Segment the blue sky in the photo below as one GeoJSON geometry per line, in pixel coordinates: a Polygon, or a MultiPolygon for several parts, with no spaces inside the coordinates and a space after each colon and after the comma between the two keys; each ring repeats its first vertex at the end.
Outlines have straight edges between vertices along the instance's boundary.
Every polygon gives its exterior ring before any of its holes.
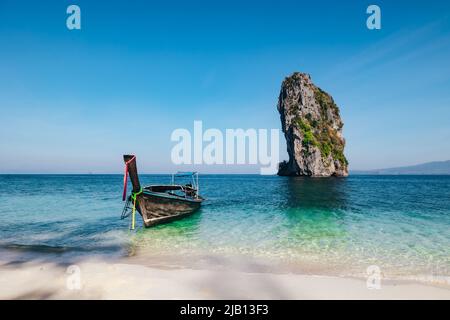
{"type": "MultiPolygon", "coordinates": [[[[122,171],[122,153],[136,153],[143,172],[169,172],[177,169],[170,161],[171,142],[170,135],[175,128],[192,129],[194,120],[202,120],[205,128],[281,128],[276,105],[282,79],[295,71],[308,72],[316,84],[333,96],[340,107],[347,141],[346,154],[352,170],[408,165],[429,161],[450,159],[450,3],[445,1],[152,1],[10,1],[0,0],[0,173],[118,173],[122,171]],[[382,11],[382,30],[366,29],[366,9],[369,4],[378,4],[382,11]],[[70,31],[66,27],[66,7],[71,4],[80,5],[82,29],[70,31]]],[[[204,172],[255,172],[255,167],[200,167],[194,168],[204,172]]],[[[288,157],[283,149],[282,158],[288,157]]]]}

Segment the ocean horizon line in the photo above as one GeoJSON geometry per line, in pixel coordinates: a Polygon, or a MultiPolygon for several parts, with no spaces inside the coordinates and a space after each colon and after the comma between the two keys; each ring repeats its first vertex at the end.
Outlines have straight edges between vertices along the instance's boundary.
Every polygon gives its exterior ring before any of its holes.
{"type": "MultiPolygon", "coordinates": [[[[68,176],[66,175],[75,176],[98,176],[102,175],[115,176],[123,176],[123,173],[73,173],[67,172],[69,173],[0,173],[0,176],[28,176],[68,176]]],[[[349,171],[349,176],[450,176],[450,174],[446,173],[410,173],[406,174],[400,173],[399,174],[393,173],[365,173],[359,173],[357,169],[356,172],[349,171]]],[[[235,175],[258,176],[262,176],[271,177],[278,176],[277,174],[269,175],[265,175],[257,173],[203,173],[198,171],[194,171],[203,176],[212,175],[235,175]]],[[[169,176],[177,172],[163,173],[143,173],[139,173],[139,175],[164,176],[169,176]]],[[[289,177],[296,177],[321,178],[337,178],[333,176],[329,177],[315,177],[303,175],[304,176],[286,176],[289,177]]],[[[338,177],[341,178],[346,178],[344,177],[338,177]]]]}

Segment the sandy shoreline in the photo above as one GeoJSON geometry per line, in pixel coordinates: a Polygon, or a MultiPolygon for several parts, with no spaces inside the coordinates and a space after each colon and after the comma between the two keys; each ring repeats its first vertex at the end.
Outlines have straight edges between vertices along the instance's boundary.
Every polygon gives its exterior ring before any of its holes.
{"type": "Polygon", "coordinates": [[[450,289],[422,284],[398,281],[381,282],[381,289],[367,289],[366,280],[324,276],[303,275],[290,273],[280,274],[256,272],[246,272],[231,269],[227,270],[149,267],[144,265],[118,261],[84,260],[70,266],[68,264],[45,261],[39,262],[2,263],[0,267],[0,299],[450,299],[450,289]]]}

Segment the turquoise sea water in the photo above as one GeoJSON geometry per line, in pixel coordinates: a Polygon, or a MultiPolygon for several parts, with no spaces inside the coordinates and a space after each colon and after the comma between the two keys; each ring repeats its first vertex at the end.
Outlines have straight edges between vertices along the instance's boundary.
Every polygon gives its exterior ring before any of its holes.
{"type": "MultiPolygon", "coordinates": [[[[148,229],[138,229],[135,233],[128,230],[129,220],[119,220],[123,204],[121,200],[122,175],[0,175],[0,259],[15,251],[26,252],[37,257],[48,255],[80,255],[125,256],[132,252],[145,252],[150,255],[167,255],[194,256],[199,253],[223,256],[243,256],[288,265],[303,272],[363,276],[368,266],[377,264],[386,277],[416,279],[424,279],[430,276],[445,277],[450,275],[450,176],[351,176],[347,178],[296,178],[250,175],[200,175],[201,194],[207,199],[200,211],[185,219],[148,229]]],[[[141,175],[142,185],[168,183],[171,179],[165,175],[141,175]]]]}

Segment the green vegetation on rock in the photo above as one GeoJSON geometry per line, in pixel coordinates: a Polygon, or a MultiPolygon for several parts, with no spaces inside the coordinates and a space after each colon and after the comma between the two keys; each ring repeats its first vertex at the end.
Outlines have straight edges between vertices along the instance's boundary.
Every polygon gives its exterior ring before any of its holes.
{"type": "Polygon", "coordinates": [[[303,120],[300,118],[297,119],[297,124],[299,128],[302,133],[303,138],[302,142],[303,146],[308,147],[309,147],[309,145],[317,146],[318,144],[314,134],[311,126],[307,120],[303,120]]]}
{"type": "Polygon", "coordinates": [[[330,105],[331,98],[328,100],[324,98],[326,94],[320,93],[320,95],[323,99],[321,101],[321,108],[323,108],[322,121],[313,120],[311,114],[307,114],[304,118],[298,117],[295,121],[302,135],[302,144],[306,149],[308,154],[310,151],[310,146],[318,147],[323,157],[328,158],[331,154],[333,159],[338,161],[343,164],[347,165],[348,163],[343,152],[344,150],[344,145],[341,139],[337,135],[336,131],[330,125],[329,120],[323,116],[327,114],[327,108],[335,106],[334,102],[330,105]]]}
{"type": "Polygon", "coordinates": [[[330,108],[338,118],[339,116],[339,109],[332,98],[332,97],[322,90],[320,88],[316,87],[314,91],[314,95],[316,100],[320,106],[321,115],[323,119],[330,121],[332,119],[328,119],[328,114],[327,112],[330,108]]]}

